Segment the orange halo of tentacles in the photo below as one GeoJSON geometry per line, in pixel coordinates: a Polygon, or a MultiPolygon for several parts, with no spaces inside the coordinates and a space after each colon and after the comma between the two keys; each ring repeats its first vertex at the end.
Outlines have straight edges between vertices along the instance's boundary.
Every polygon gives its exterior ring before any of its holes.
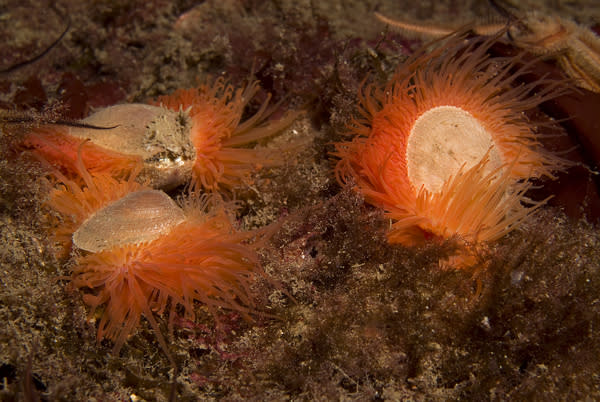
{"type": "Polygon", "coordinates": [[[334,155],[340,158],[335,169],[339,183],[353,182],[368,202],[382,208],[393,222],[388,237],[389,242],[409,245],[422,244],[426,239],[457,237],[469,244],[496,240],[514,228],[535,208],[542,203],[529,203],[524,194],[530,185],[529,179],[543,177],[555,178],[553,172],[564,167],[566,162],[543,149],[539,142],[541,125],[529,120],[525,112],[548,100],[565,92],[564,83],[543,79],[523,86],[515,83],[529,69],[519,55],[512,59],[491,58],[486,52],[497,38],[468,40],[462,35],[454,35],[445,45],[429,53],[422,51],[408,60],[385,86],[367,85],[360,93],[360,116],[351,123],[352,141],[337,143],[334,155]]]}

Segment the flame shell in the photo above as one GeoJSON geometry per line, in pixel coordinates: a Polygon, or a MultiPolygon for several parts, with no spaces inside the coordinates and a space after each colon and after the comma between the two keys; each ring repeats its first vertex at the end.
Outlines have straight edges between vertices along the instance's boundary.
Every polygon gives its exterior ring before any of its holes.
{"type": "Polygon", "coordinates": [[[529,71],[522,52],[510,59],[490,58],[486,51],[497,41],[497,37],[466,40],[464,34],[456,33],[441,46],[431,51],[425,47],[400,66],[390,81],[383,86],[372,84],[365,86],[360,93],[359,115],[349,126],[355,136],[352,141],[338,143],[334,154],[340,158],[335,169],[338,181],[342,184],[352,181],[368,202],[383,209],[393,223],[388,235],[389,243],[399,243],[409,246],[422,244],[430,239],[458,238],[467,246],[496,240],[515,228],[534,210],[546,201],[533,202],[524,195],[534,179],[545,177],[555,179],[555,172],[565,167],[567,163],[541,146],[540,139],[544,130],[552,126],[551,122],[530,120],[527,113],[542,103],[567,92],[564,82],[540,80],[517,86],[518,82],[529,71]]]}
{"type": "Polygon", "coordinates": [[[121,104],[102,109],[78,123],[38,126],[25,137],[21,146],[32,151],[71,178],[80,174],[79,157],[87,170],[93,174],[107,174],[119,180],[126,179],[133,173],[139,182],[151,187],[166,190],[182,185],[190,185],[194,189],[230,193],[233,188],[244,185],[251,174],[262,168],[282,165],[285,160],[283,151],[294,151],[299,144],[292,144],[273,149],[255,145],[288,127],[302,112],[288,112],[278,119],[270,119],[280,105],[269,106],[269,94],[256,113],[244,119],[244,110],[260,89],[258,82],[254,81],[238,89],[220,77],[212,84],[204,84],[194,89],[180,89],[169,95],[161,96],[151,104],[121,104]]]}
{"type": "Polygon", "coordinates": [[[111,151],[138,158],[142,161],[142,170],[138,176],[140,181],[148,181],[152,187],[158,188],[169,189],[188,182],[196,159],[196,151],[190,139],[190,126],[189,117],[185,111],[175,111],[158,106],[134,103],[111,106],[100,110],[84,119],[83,123],[99,127],[106,127],[106,129],[97,129],[82,127],[68,127],[67,135],[82,139],[90,139],[92,143],[111,151]]]}
{"type": "Polygon", "coordinates": [[[170,357],[169,349],[155,318],[170,307],[182,306],[188,319],[194,319],[196,302],[201,302],[216,318],[219,308],[234,310],[250,321],[259,312],[255,303],[257,294],[251,285],[259,278],[269,279],[262,269],[256,250],[273,231],[268,228],[245,232],[234,228],[231,210],[234,204],[228,204],[215,194],[201,194],[191,192],[177,203],[162,191],[144,188],[132,176],[126,181],[119,180],[105,173],[94,174],[87,171],[79,153],[78,157],[79,177],[73,180],[56,171],[56,185],[47,203],[62,219],[51,222],[54,230],[62,237],[68,234],[77,250],[72,261],[70,278],[72,287],[83,290],[83,300],[91,309],[90,316],[94,316],[96,308],[103,307],[97,335],[98,341],[106,338],[115,342],[113,350],[116,354],[139,324],[142,316],[147,319],[155,333],[162,349],[170,357]]]}
{"type": "Polygon", "coordinates": [[[73,242],[75,246],[83,250],[96,253],[102,251],[131,244],[138,244],[152,241],[168,233],[186,219],[183,210],[177,206],[173,200],[163,192],[158,190],[144,190],[131,193],[120,199],[109,204],[92,215],[73,233],[73,242]]]}

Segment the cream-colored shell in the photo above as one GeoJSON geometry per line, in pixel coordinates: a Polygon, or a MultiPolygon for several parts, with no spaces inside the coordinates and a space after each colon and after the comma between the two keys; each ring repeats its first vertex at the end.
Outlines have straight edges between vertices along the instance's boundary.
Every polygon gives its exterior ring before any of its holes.
{"type": "Polygon", "coordinates": [[[95,144],[111,150],[129,155],[140,157],[144,164],[143,169],[139,176],[140,181],[149,180],[151,186],[156,188],[169,189],[189,182],[196,157],[196,153],[190,138],[190,120],[188,114],[183,111],[177,112],[158,106],[133,103],[112,106],[99,110],[82,121],[87,124],[102,127],[115,127],[108,129],[98,129],[74,127],[69,127],[69,134],[81,138],[89,139],[95,144]]]}
{"type": "Polygon", "coordinates": [[[489,151],[489,160],[483,174],[493,172],[502,166],[501,156],[490,135],[476,118],[469,113],[455,106],[439,106],[428,110],[417,119],[412,128],[407,145],[407,173],[413,187],[418,191],[422,186],[430,192],[435,193],[439,192],[446,181],[451,177],[457,174],[463,165],[466,170],[479,163],[489,151]]]}
{"type": "Polygon", "coordinates": [[[168,233],[185,219],[184,211],[167,195],[163,192],[158,190],[141,190],[127,195],[97,211],[84,222],[73,235],[73,243],[77,248],[91,252],[98,252],[116,247],[152,241],[168,233]]]}

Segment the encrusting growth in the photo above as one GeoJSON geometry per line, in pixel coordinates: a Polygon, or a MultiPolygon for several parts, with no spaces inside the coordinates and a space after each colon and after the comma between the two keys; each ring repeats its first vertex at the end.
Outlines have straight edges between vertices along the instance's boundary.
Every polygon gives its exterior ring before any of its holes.
{"type": "Polygon", "coordinates": [[[530,186],[530,179],[544,177],[554,178],[553,172],[564,167],[566,162],[544,150],[539,143],[538,129],[546,123],[536,125],[527,118],[525,112],[566,91],[564,82],[543,80],[517,86],[516,81],[528,71],[528,65],[520,56],[510,59],[489,57],[486,52],[496,39],[467,39],[462,35],[453,35],[444,46],[430,52],[421,51],[401,66],[388,84],[382,87],[367,85],[360,94],[360,116],[350,125],[355,138],[350,142],[337,143],[334,154],[340,158],[335,169],[339,183],[354,182],[367,201],[384,209],[393,223],[387,239],[392,243],[415,245],[431,238],[457,238],[467,245],[496,240],[514,228],[534,209],[543,203],[532,203],[523,195],[530,186]]]}

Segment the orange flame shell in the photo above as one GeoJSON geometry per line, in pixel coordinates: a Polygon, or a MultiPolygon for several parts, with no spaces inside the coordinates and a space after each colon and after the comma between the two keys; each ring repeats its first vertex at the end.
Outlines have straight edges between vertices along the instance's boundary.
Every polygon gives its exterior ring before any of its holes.
{"type": "MultiPolygon", "coordinates": [[[[266,277],[261,268],[255,248],[245,243],[258,234],[238,232],[232,226],[230,218],[223,208],[207,212],[195,213],[165,236],[145,244],[132,244],[78,257],[71,276],[72,286],[85,290],[84,300],[93,310],[104,305],[104,311],[98,327],[97,341],[107,338],[115,342],[114,350],[118,351],[139,323],[142,315],[150,322],[160,342],[164,342],[154,318],[154,314],[162,314],[168,304],[184,306],[187,318],[194,319],[195,301],[202,302],[217,318],[217,308],[225,308],[239,312],[247,318],[258,311],[254,302],[255,296],[251,287],[258,277],[266,277]]],[[[206,204],[197,206],[205,209],[206,204]]]]}
{"type": "MultiPolygon", "coordinates": [[[[155,319],[155,314],[161,314],[167,306],[182,305],[188,318],[194,318],[195,302],[203,303],[215,315],[218,308],[232,309],[249,319],[253,314],[260,314],[254,302],[256,295],[252,289],[253,283],[260,277],[267,278],[260,265],[256,249],[268,235],[267,230],[240,232],[234,228],[230,214],[221,200],[216,195],[190,196],[180,201],[185,220],[157,239],[140,243],[131,242],[92,253],[80,251],[76,253],[70,278],[72,286],[84,291],[84,300],[93,310],[104,306],[99,325],[97,340],[108,339],[114,341],[114,352],[118,351],[139,324],[142,316],[149,321],[162,347],[172,361],[166,344],[155,319]]],[[[63,237],[72,234],[95,213],[118,202],[124,192],[146,190],[133,180],[123,182],[106,175],[93,175],[81,170],[83,180],[73,181],[59,175],[60,182],[46,203],[64,218],[64,226],[55,229],[63,237]]],[[[130,205],[135,215],[139,215],[138,205],[130,205]]],[[[153,229],[140,226],[140,234],[153,229]]],[[[154,212],[150,205],[148,214],[154,212]]]]}
{"type": "Polygon", "coordinates": [[[152,133],[144,131],[154,112],[156,119],[164,119],[160,114],[161,108],[151,106],[157,110],[148,111],[149,105],[135,104],[118,105],[131,107],[125,111],[113,106],[114,113],[108,112],[108,107],[82,121],[104,129],[79,127],[45,126],[35,129],[25,137],[23,145],[34,150],[37,154],[71,178],[79,175],[77,167],[77,151],[82,140],[89,138],[91,143],[80,153],[84,164],[93,174],[107,174],[119,179],[127,177],[135,170],[139,170],[138,179],[147,179],[152,187],[167,189],[192,182],[192,188],[202,188],[213,191],[223,191],[242,184],[251,172],[259,168],[280,165],[284,161],[282,150],[250,149],[248,145],[271,136],[289,126],[300,113],[288,112],[279,120],[267,121],[277,107],[269,108],[269,96],[255,114],[242,122],[242,116],[246,106],[260,89],[256,80],[244,88],[236,89],[220,77],[211,85],[205,84],[195,89],[179,90],[170,95],[159,97],[153,104],[163,106],[170,114],[175,130],[187,131],[183,139],[173,135],[178,140],[172,147],[167,143],[154,154],[148,152],[156,146],[143,141],[153,141],[152,133]],[[123,148],[123,137],[140,136],[127,145],[137,148],[128,150],[123,148]],[[187,141],[194,145],[190,156],[181,144],[187,141]]]}
{"type": "MultiPolygon", "coordinates": [[[[524,113],[545,101],[566,91],[564,83],[541,80],[529,84],[513,86],[516,80],[527,72],[528,65],[517,66],[522,62],[519,56],[513,59],[493,59],[485,53],[497,38],[470,40],[459,34],[441,47],[428,54],[423,49],[402,65],[388,84],[383,87],[367,85],[360,94],[360,117],[353,121],[351,129],[355,137],[352,141],[337,143],[334,155],[340,158],[335,169],[337,179],[342,184],[352,180],[368,202],[384,209],[393,223],[387,239],[392,243],[415,245],[433,237],[446,238],[456,236],[468,243],[496,240],[514,228],[541,202],[533,205],[523,195],[530,185],[528,179],[544,176],[553,178],[553,171],[564,167],[566,162],[542,149],[535,126],[524,113]],[[435,154],[424,153],[413,159],[415,144],[432,141],[433,132],[453,125],[446,121],[436,121],[434,117],[441,109],[449,115],[456,110],[456,134],[448,134],[446,139],[457,144],[458,152],[451,151],[443,157],[454,162],[453,170],[441,172],[435,154]],[[472,125],[480,127],[481,136],[489,139],[490,147],[474,151],[467,139],[475,135],[472,127],[459,127],[465,119],[472,125]],[[432,174],[419,182],[410,173],[430,165],[432,174]],[[479,155],[474,160],[466,155],[479,155]],[[433,182],[441,182],[441,186],[435,187],[433,182]],[[464,143],[459,135],[465,135],[464,143]]],[[[430,144],[432,148],[449,146],[442,142],[430,144]]]]}

